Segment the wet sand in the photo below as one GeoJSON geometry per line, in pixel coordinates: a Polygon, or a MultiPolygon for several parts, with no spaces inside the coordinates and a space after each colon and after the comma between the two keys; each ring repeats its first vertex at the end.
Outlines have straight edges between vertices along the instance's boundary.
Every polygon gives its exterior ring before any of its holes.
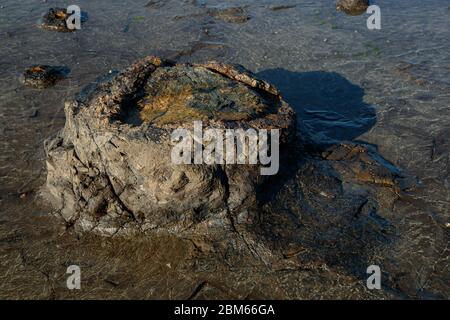
{"type": "MultiPolygon", "coordinates": [[[[21,2],[5,0],[0,9],[0,253],[0,297],[52,299],[77,298],[167,298],[171,299],[228,298],[275,298],[279,299],[332,298],[372,299],[377,298],[450,298],[449,264],[450,176],[450,38],[448,2],[444,0],[410,1],[406,4],[378,1],[382,11],[382,30],[372,32],[366,28],[367,15],[349,16],[335,10],[334,4],[314,1],[233,1],[238,17],[229,19],[216,12],[222,8],[219,1],[155,1],[147,6],[148,1],[79,1],[80,8],[89,13],[89,19],[77,32],[61,33],[36,28],[37,20],[50,7],[64,7],[63,1],[38,2],[27,0],[21,2]],[[286,100],[297,111],[300,135],[318,145],[331,145],[346,140],[360,141],[376,146],[380,155],[418,180],[418,187],[405,197],[377,209],[377,214],[395,226],[388,243],[382,247],[368,247],[364,260],[390,272],[383,275],[391,284],[379,291],[366,289],[364,265],[339,263],[352,248],[333,248],[326,252],[327,262],[319,261],[298,269],[272,269],[249,255],[237,255],[231,250],[220,256],[209,254],[190,241],[162,235],[151,239],[102,238],[92,235],[78,236],[65,230],[50,214],[52,209],[38,197],[46,176],[43,141],[64,127],[64,101],[69,100],[86,85],[113,69],[120,69],[149,54],[158,54],[181,61],[202,61],[213,59],[241,64],[278,87],[286,100]],[[67,78],[44,90],[24,87],[18,79],[24,69],[35,64],[66,66],[72,70],[67,78]],[[66,288],[66,267],[77,263],[82,269],[82,290],[73,292],[66,288]]],[[[314,246],[309,246],[307,254],[315,255],[314,246]]]]}

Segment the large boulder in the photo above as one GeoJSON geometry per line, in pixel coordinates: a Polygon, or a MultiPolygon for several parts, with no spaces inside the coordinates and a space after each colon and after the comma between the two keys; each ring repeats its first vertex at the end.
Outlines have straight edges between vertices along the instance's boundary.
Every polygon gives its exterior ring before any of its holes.
{"type": "MultiPolygon", "coordinates": [[[[195,121],[201,121],[203,130],[214,128],[223,133],[225,129],[262,131],[278,129],[281,166],[287,158],[288,147],[295,137],[295,114],[289,105],[282,100],[276,88],[257,78],[243,67],[212,62],[201,64],[177,64],[150,56],[139,61],[124,71],[86,88],[76,100],[65,104],[66,125],[56,137],[46,141],[48,195],[58,214],[68,225],[79,231],[92,231],[105,235],[131,233],[170,232],[181,236],[210,235],[255,223],[256,210],[259,187],[273,179],[275,175],[261,175],[263,164],[202,163],[192,164],[174,164],[172,153],[174,146],[173,131],[180,128],[191,131],[195,121]]],[[[208,142],[200,141],[205,149],[208,142]]]]}

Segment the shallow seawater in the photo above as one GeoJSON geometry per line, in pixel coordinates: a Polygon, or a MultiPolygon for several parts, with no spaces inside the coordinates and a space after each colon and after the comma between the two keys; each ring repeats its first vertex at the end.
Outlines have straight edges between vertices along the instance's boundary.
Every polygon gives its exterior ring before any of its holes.
{"type": "Polygon", "coordinates": [[[64,33],[42,30],[36,26],[40,17],[51,7],[68,5],[65,1],[1,0],[0,10],[0,298],[189,298],[201,286],[202,290],[195,298],[371,298],[387,297],[449,298],[450,168],[450,4],[448,0],[374,1],[381,9],[381,30],[369,30],[366,25],[368,14],[349,16],[336,11],[332,1],[294,0],[227,1],[227,6],[243,7],[249,20],[228,22],[208,13],[208,9],[223,8],[223,1],[169,0],[146,6],[148,0],[125,1],[111,0],[81,1],[76,2],[88,15],[88,19],[77,32],[64,33]],[[112,70],[119,70],[150,53],[182,61],[217,60],[241,64],[280,89],[284,98],[297,111],[300,134],[318,144],[328,145],[347,140],[360,141],[376,146],[383,157],[418,180],[419,188],[408,199],[383,210],[403,227],[397,231],[403,239],[395,248],[396,257],[388,262],[416,281],[410,283],[397,279],[399,293],[364,291],[365,280],[339,270],[275,271],[270,273],[262,266],[243,261],[198,254],[189,242],[166,238],[142,239],[131,242],[92,236],[78,237],[64,233],[48,214],[52,210],[37,196],[46,174],[43,141],[64,126],[64,102],[71,99],[84,87],[112,70]],[[18,79],[24,69],[35,64],[66,66],[71,70],[69,76],[51,89],[35,89],[23,86],[18,79]],[[79,264],[84,270],[85,288],[79,295],[65,289],[65,270],[69,264],[79,264]]]}

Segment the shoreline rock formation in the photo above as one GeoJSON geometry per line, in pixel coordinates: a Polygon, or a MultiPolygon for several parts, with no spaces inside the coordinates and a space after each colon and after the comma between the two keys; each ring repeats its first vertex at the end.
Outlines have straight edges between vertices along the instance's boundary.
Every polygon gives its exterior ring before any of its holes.
{"type": "Polygon", "coordinates": [[[34,87],[39,88],[46,88],[54,85],[58,81],[63,79],[67,76],[70,71],[69,68],[60,66],[38,65],[33,65],[25,70],[21,76],[20,80],[25,85],[34,87]]]}

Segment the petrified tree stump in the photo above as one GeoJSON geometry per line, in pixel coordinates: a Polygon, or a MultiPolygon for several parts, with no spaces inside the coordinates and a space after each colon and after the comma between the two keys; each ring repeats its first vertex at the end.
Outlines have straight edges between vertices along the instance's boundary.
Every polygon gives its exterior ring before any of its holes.
{"type": "Polygon", "coordinates": [[[164,231],[184,236],[197,235],[209,235],[255,222],[251,208],[257,204],[257,188],[274,177],[261,175],[261,164],[174,164],[170,156],[174,143],[171,139],[171,132],[180,127],[192,129],[194,121],[202,121],[203,129],[280,130],[281,161],[283,161],[283,152],[295,136],[295,113],[281,98],[276,88],[259,79],[242,67],[211,62],[203,64],[176,64],[153,57],[147,57],[133,65],[118,75],[85,90],[76,101],[67,102],[65,106],[66,122],[64,129],[54,138],[46,141],[47,167],[47,188],[54,207],[67,224],[80,231],[92,231],[106,235],[140,232],[144,233],[164,231]]]}

